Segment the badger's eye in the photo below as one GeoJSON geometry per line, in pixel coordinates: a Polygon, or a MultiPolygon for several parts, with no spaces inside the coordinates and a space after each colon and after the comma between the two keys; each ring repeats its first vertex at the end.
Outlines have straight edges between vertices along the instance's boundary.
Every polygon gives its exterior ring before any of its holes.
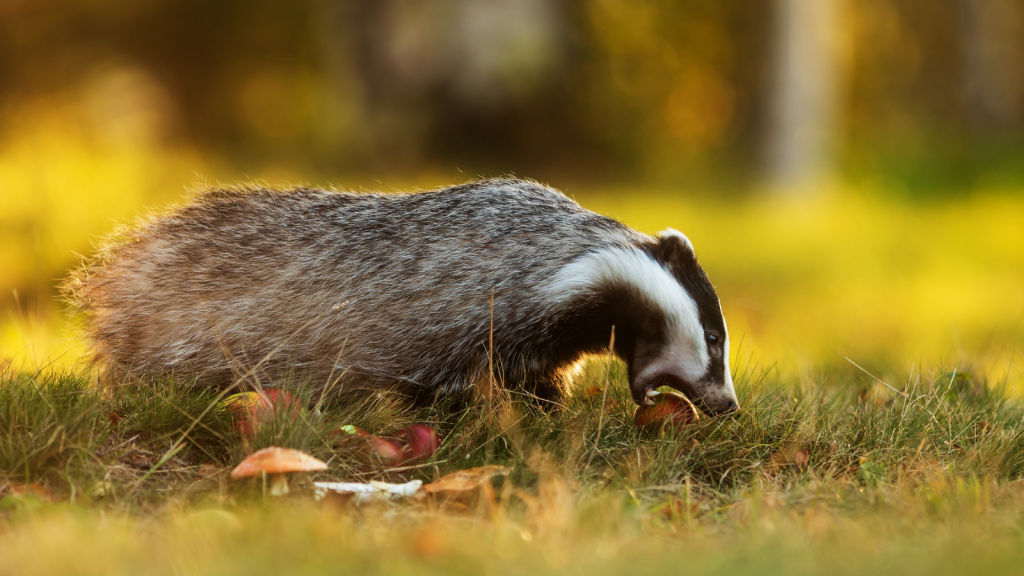
{"type": "Polygon", "coordinates": [[[720,334],[712,331],[708,331],[705,336],[707,344],[707,350],[711,357],[716,359],[721,358],[724,352],[724,346],[720,334]]]}

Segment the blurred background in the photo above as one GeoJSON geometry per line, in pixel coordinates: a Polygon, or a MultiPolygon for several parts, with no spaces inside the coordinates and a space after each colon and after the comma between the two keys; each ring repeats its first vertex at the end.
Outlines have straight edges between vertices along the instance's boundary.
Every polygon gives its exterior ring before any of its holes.
{"type": "Polygon", "coordinates": [[[56,297],[55,285],[104,234],[150,209],[183,202],[187,192],[218,182],[252,181],[381,190],[435,187],[483,176],[513,174],[540,180],[565,191],[586,206],[649,232],[671,225],[689,234],[722,297],[739,359],[807,375],[851,360],[893,374],[954,367],[1016,384],[1024,373],[1012,363],[1024,343],[1024,0],[429,0],[1,0],[0,19],[0,356],[31,365],[75,362],[85,348],[56,297]]]}

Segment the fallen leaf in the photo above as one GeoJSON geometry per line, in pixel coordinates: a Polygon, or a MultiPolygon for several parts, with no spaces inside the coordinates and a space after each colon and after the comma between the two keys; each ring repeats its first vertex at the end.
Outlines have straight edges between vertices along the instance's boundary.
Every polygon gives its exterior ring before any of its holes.
{"type": "Polygon", "coordinates": [[[213,476],[219,473],[220,469],[216,464],[210,463],[205,463],[200,465],[198,469],[198,473],[200,476],[207,477],[213,476]]]}
{"type": "Polygon", "coordinates": [[[132,451],[121,458],[122,461],[142,470],[148,470],[152,468],[154,464],[151,455],[145,453],[140,451],[132,451]]]}
{"type": "Polygon", "coordinates": [[[652,512],[660,512],[665,519],[674,520],[684,518],[694,518],[698,516],[700,511],[699,504],[695,502],[690,502],[688,508],[685,501],[677,499],[672,499],[651,509],[652,512]]]}
{"type": "Polygon", "coordinates": [[[112,493],[113,489],[112,483],[106,480],[102,480],[93,485],[89,492],[89,496],[94,499],[100,499],[104,498],[112,493]]]}
{"type": "Polygon", "coordinates": [[[323,506],[336,511],[342,511],[347,509],[355,504],[357,493],[351,492],[340,492],[328,491],[320,501],[323,506]]]}
{"type": "Polygon", "coordinates": [[[487,465],[458,471],[447,475],[434,482],[423,486],[423,491],[429,494],[441,492],[462,492],[476,489],[495,476],[511,473],[511,469],[496,465],[487,465]]]}
{"type": "Polygon", "coordinates": [[[10,494],[21,499],[27,496],[35,497],[46,502],[52,502],[53,498],[53,494],[44,485],[33,482],[28,484],[15,483],[9,484],[9,490],[10,494]]]}
{"type": "Polygon", "coordinates": [[[809,462],[809,456],[810,458],[809,450],[805,449],[802,449],[797,451],[794,455],[793,460],[796,465],[800,469],[804,469],[809,462]]]}
{"type": "Polygon", "coordinates": [[[809,450],[803,447],[801,442],[790,441],[783,444],[773,453],[768,463],[769,467],[773,469],[782,469],[787,467],[796,466],[801,469],[809,462],[809,450]]]}

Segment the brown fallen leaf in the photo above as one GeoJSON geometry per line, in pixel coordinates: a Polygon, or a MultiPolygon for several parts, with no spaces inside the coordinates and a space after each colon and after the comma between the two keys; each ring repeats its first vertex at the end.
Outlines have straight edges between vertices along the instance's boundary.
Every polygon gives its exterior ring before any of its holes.
{"type": "Polygon", "coordinates": [[[35,482],[26,484],[20,483],[11,483],[8,488],[11,495],[20,498],[28,496],[36,497],[45,502],[53,502],[53,494],[44,486],[35,482]]]}
{"type": "Polygon", "coordinates": [[[321,501],[321,505],[329,509],[336,511],[343,511],[351,509],[355,507],[356,493],[350,492],[345,493],[332,491],[327,491],[321,501]]]}
{"type": "Polygon", "coordinates": [[[809,450],[805,449],[802,449],[797,451],[794,455],[793,460],[797,467],[802,470],[806,467],[809,462],[809,456],[810,458],[809,450]]]}
{"type": "Polygon", "coordinates": [[[203,477],[208,477],[213,476],[219,473],[221,469],[216,464],[210,463],[204,463],[199,466],[198,470],[198,474],[203,477]]]}
{"type": "Polygon", "coordinates": [[[615,398],[609,395],[606,395],[604,389],[596,386],[595,386],[585,391],[586,396],[590,399],[599,403],[604,402],[604,408],[606,412],[618,412],[622,407],[621,403],[615,398]]]}
{"type": "Polygon", "coordinates": [[[664,518],[671,520],[683,518],[694,518],[698,516],[700,512],[699,504],[695,502],[691,502],[688,507],[686,501],[673,498],[659,505],[652,508],[650,512],[660,512],[664,518]]]}
{"type": "Polygon", "coordinates": [[[475,490],[492,478],[499,475],[507,475],[512,469],[496,465],[487,465],[458,471],[447,475],[429,484],[424,485],[422,489],[425,493],[430,494],[442,492],[463,492],[475,490]]]}
{"type": "Polygon", "coordinates": [[[806,466],[809,461],[809,450],[803,447],[802,442],[791,441],[783,444],[773,453],[769,461],[770,468],[780,470],[788,467],[795,466],[801,470],[806,466]]]}
{"type": "Polygon", "coordinates": [[[154,464],[152,456],[139,450],[134,450],[121,458],[121,461],[142,470],[148,470],[152,468],[154,464]]]}
{"type": "Polygon", "coordinates": [[[97,499],[105,498],[113,492],[113,486],[111,482],[107,480],[101,480],[92,486],[88,492],[90,498],[97,499]]]}

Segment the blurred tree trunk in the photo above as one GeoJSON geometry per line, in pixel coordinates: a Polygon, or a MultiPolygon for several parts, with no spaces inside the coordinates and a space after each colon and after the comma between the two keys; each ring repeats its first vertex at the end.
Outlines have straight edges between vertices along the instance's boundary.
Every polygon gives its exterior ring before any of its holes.
{"type": "Polygon", "coordinates": [[[836,114],[838,63],[837,45],[839,0],[776,0],[774,91],[771,104],[772,111],[767,139],[768,173],[771,183],[782,189],[807,189],[826,175],[831,166],[836,114]]]}
{"type": "Polygon", "coordinates": [[[970,125],[979,133],[1006,133],[1018,126],[1021,118],[1021,101],[1024,94],[1024,70],[1020,64],[1021,50],[1021,38],[1024,33],[1024,11],[1019,0],[960,0],[963,12],[962,24],[966,114],[970,125]]]}

